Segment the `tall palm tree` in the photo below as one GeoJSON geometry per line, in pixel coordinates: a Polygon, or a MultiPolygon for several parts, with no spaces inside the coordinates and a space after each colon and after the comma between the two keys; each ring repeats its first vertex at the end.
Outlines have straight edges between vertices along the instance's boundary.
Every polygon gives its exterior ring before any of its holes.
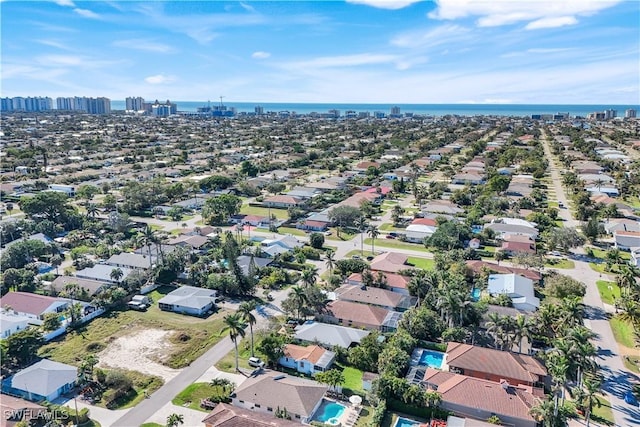
{"type": "Polygon", "coordinates": [[[335,266],[335,252],[332,250],[327,250],[325,254],[326,261],[325,264],[327,268],[328,268],[330,272],[330,276],[334,275],[333,274],[333,270],[335,266]]]}
{"type": "Polygon", "coordinates": [[[556,427],[556,417],[557,419],[555,404],[554,400],[548,398],[548,399],[543,400],[537,405],[531,408],[530,414],[538,423],[544,427],[556,427]]]}
{"type": "Polygon", "coordinates": [[[98,210],[97,206],[95,204],[91,203],[87,205],[86,209],[87,213],[87,217],[95,218],[97,216],[98,210]]]}
{"type": "Polygon", "coordinates": [[[550,358],[547,362],[547,367],[554,383],[553,392],[554,390],[554,417],[557,416],[559,403],[558,401],[560,394],[564,395],[563,389],[567,379],[567,374],[569,367],[569,363],[566,357],[562,355],[557,355],[550,358]]]}
{"type": "Polygon", "coordinates": [[[372,254],[376,253],[375,252],[374,247],[375,240],[379,235],[380,233],[376,226],[372,225],[370,225],[367,231],[367,232],[369,236],[372,240],[372,254]]]}
{"type": "Polygon", "coordinates": [[[527,318],[520,314],[515,318],[515,322],[513,323],[514,331],[514,339],[518,344],[518,352],[522,354],[522,342],[524,338],[530,339],[531,333],[530,323],[527,318]]]}
{"type": "Polygon", "coordinates": [[[361,257],[363,254],[363,235],[367,227],[367,222],[365,217],[361,216],[360,217],[356,219],[355,224],[356,229],[359,231],[361,244],[361,257]]]}
{"type": "Polygon", "coordinates": [[[118,285],[120,283],[120,279],[122,278],[124,274],[122,270],[118,266],[117,268],[113,268],[110,273],[110,278],[117,282],[118,285]]]}
{"type": "Polygon", "coordinates": [[[318,272],[316,268],[308,266],[303,269],[301,273],[301,279],[307,288],[308,287],[315,285],[318,276],[318,272]]]}
{"type": "Polygon", "coordinates": [[[600,407],[601,403],[597,396],[598,391],[599,392],[601,383],[600,379],[594,376],[590,376],[585,379],[583,386],[583,398],[580,402],[586,410],[585,419],[586,417],[586,426],[589,427],[593,407],[600,407]]]}
{"type": "Polygon", "coordinates": [[[230,314],[224,317],[223,322],[224,327],[222,331],[227,330],[229,331],[229,336],[234,344],[235,349],[235,353],[236,371],[239,371],[239,365],[238,342],[238,337],[244,338],[246,325],[241,314],[236,312],[237,313],[230,314]]]}
{"type": "Polygon", "coordinates": [[[298,286],[291,287],[292,292],[291,296],[296,303],[297,314],[297,318],[300,319],[302,310],[308,301],[308,299],[304,289],[298,286]]]}
{"type": "Polygon", "coordinates": [[[152,261],[151,248],[153,244],[157,242],[158,238],[156,233],[148,224],[143,230],[140,238],[143,245],[147,246],[150,268],[152,267],[152,261]]]}
{"type": "Polygon", "coordinates": [[[252,312],[256,307],[256,303],[252,301],[251,302],[247,301],[240,304],[237,312],[241,315],[243,320],[249,324],[250,331],[251,345],[251,356],[254,357],[254,343],[253,326],[257,321],[255,317],[252,312]]]}

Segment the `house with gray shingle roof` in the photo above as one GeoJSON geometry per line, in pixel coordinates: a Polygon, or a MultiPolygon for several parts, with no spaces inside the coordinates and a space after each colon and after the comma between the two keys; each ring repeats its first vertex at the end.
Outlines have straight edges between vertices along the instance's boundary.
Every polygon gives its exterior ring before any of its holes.
{"type": "Polygon", "coordinates": [[[46,359],[43,359],[38,362],[20,371],[2,382],[2,392],[22,397],[28,400],[38,402],[43,400],[52,401],[73,388],[77,378],[77,368],[72,366],[46,359]]]}
{"type": "Polygon", "coordinates": [[[209,289],[187,286],[181,286],[176,289],[165,296],[158,301],[159,309],[166,311],[170,311],[178,313],[199,316],[203,316],[215,306],[217,291],[209,289]]]}
{"type": "Polygon", "coordinates": [[[318,342],[330,347],[337,346],[344,348],[348,348],[355,344],[359,344],[363,338],[370,334],[370,331],[342,326],[312,321],[308,321],[301,325],[296,326],[294,337],[296,340],[308,342],[318,342]]]}

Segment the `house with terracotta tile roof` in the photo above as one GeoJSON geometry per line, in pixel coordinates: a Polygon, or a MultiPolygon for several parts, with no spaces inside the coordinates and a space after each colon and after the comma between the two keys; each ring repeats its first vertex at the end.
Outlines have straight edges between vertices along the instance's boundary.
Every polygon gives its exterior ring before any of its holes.
{"type": "Polygon", "coordinates": [[[457,373],[472,377],[498,382],[504,379],[513,385],[542,386],[547,380],[547,369],[539,360],[532,356],[454,342],[449,342],[442,366],[443,370],[457,373]]]}
{"type": "Polygon", "coordinates": [[[336,289],[334,292],[338,300],[355,302],[377,306],[390,310],[403,312],[415,306],[417,302],[417,298],[380,288],[362,285],[360,286],[345,284],[336,289]]]}
{"type": "Polygon", "coordinates": [[[537,283],[543,278],[540,273],[533,270],[506,266],[479,260],[467,260],[466,263],[467,267],[472,270],[475,274],[479,274],[482,270],[484,268],[491,272],[501,273],[505,274],[514,273],[528,278],[537,283]]]}
{"type": "Polygon", "coordinates": [[[370,264],[371,270],[375,271],[379,271],[392,273],[396,273],[399,271],[412,268],[408,264],[407,266],[408,255],[392,252],[384,252],[373,259],[370,264]]]}
{"type": "Polygon", "coordinates": [[[327,304],[324,314],[319,315],[320,320],[330,323],[338,324],[350,327],[359,327],[370,330],[377,330],[385,332],[391,331],[395,331],[403,313],[401,313],[379,307],[347,301],[336,300],[327,304]]]}
{"type": "Polygon", "coordinates": [[[207,415],[202,421],[206,427],[295,427],[299,427],[300,423],[279,418],[275,418],[271,415],[264,414],[237,407],[224,403],[219,403],[212,412],[207,415]]]}
{"type": "Polygon", "coordinates": [[[259,413],[275,416],[276,409],[286,409],[292,420],[307,424],[321,404],[328,387],[313,380],[305,379],[267,370],[250,377],[237,387],[231,397],[232,405],[259,413]]]}
{"type": "Polygon", "coordinates": [[[544,397],[543,391],[530,386],[514,385],[506,381],[493,381],[439,370],[432,368],[427,368],[422,383],[426,388],[437,391],[442,399],[440,405],[442,409],[453,412],[457,416],[483,421],[495,415],[505,424],[517,427],[536,427],[537,422],[530,414],[531,408],[537,405],[544,397]]]}
{"type": "Polygon", "coordinates": [[[297,370],[299,372],[308,375],[312,375],[318,372],[323,372],[330,369],[335,359],[336,354],[317,345],[302,346],[293,344],[287,344],[284,349],[284,355],[278,361],[279,364],[285,367],[297,370]]]}
{"type": "Polygon", "coordinates": [[[535,243],[530,242],[505,241],[504,240],[499,250],[510,255],[514,255],[519,253],[536,254],[535,243]]]}
{"type": "MultiPolygon", "coordinates": [[[[384,272],[383,275],[386,283],[387,288],[393,292],[398,293],[405,295],[409,295],[408,286],[409,281],[410,283],[410,278],[406,276],[399,275],[394,273],[384,272]]],[[[350,285],[361,286],[365,284],[361,273],[352,273],[345,281],[345,283],[350,285]]]]}

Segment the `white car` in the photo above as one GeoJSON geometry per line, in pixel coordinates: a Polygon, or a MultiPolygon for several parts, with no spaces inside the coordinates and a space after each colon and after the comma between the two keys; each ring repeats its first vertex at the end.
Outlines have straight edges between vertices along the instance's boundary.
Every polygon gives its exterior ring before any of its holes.
{"type": "Polygon", "coordinates": [[[264,363],[260,358],[256,357],[250,357],[248,360],[249,367],[250,366],[260,368],[264,367],[265,364],[264,363]]]}

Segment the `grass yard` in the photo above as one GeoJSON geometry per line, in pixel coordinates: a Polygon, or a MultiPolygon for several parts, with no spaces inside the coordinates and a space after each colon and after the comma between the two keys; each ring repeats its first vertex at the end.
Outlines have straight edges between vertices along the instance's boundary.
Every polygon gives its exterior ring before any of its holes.
{"type": "MultiPolygon", "coordinates": [[[[606,261],[607,251],[596,247],[590,246],[584,249],[587,250],[591,250],[591,253],[592,251],[594,257],[599,258],[606,261]]],[[[631,256],[629,252],[619,251],[621,259],[627,261],[631,259],[631,256]]]]}
{"type": "Polygon", "coordinates": [[[269,214],[275,215],[276,218],[281,219],[288,219],[288,213],[286,209],[270,208],[255,206],[251,206],[247,204],[243,204],[240,210],[240,214],[257,215],[267,217],[269,216],[269,214]]]}
{"type": "Polygon", "coordinates": [[[633,338],[634,330],[632,325],[628,322],[623,321],[619,317],[615,316],[616,317],[611,318],[610,323],[614,336],[617,342],[629,348],[634,348],[635,343],[633,338]]]}
{"type": "Polygon", "coordinates": [[[200,399],[209,399],[213,397],[221,397],[223,398],[228,397],[229,393],[224,390],[222,386],[213,386],[208,383],[193,383],[180,392],[171,402],[175,405],[184,407],[208,413],[212,410],[208,409],[205,409],[200,406],[200,399]]]}
{"type": "Polygon", "coordinates": [[[610,305],[614,305],[615,299],[620,298],[620,289],[616,283],[602,280],[598,280],[596,283],[600,294],[600,296],[603,302],[610,305]]]}
{"type": "Polygon", "coordinates": [[[624,198],[624,202],[635,208],[636,208],[640,209],[640,198],[631,196],[628,196],[624,198]]]}
{"type": "MultiPolygon", "coordinates": [[[[405,249],[417,251],[422,252],[430,252],[424,245],[401,242],[396,240],[390,239],[382,239],[378,238],[375,242],[375,247],[379,247],[401,249],[405,249]]],[[[366,246],[367,245],[371,246],[372,238],[366,238],[364,242],[366,246]]]]}
{"type": "Polygon", "coordinates": [[[343,373],[345,380],[343,387],[351,390],[355,392],[363,392],[362,385],[362,379],[363,373],[361,370],[351,367],[344,367],[343,373]]]}
{"type": "Polygon", "coordinates": [[[600,402],[600,406],[593,406],[592,413],[591,420],[599,424],[610,425],[614,425],[614,420],[612,410],[609,401],[603,396],[597,396],[598,401],[600,402]]]}
{"type": "Polygon", "coordinates": [[[639,373],[640,375],[640,356],[623,356],[623,362],[626,368],[635,373],[639,373]]]}
{"type": "MultiPolygon", "coordinates": [[[[176,331],[171,339],[172,348],[167,348],[168,357],[163,363],[169,367],[178,369],[186,366],[195,360],[225,335],[220,332],[223,328],[223,318],[226,312],[221,310],[205,319],[161,311],[155,303],[145,312],[124,309],[108,312],[77,329],[42,347],[39,352],[40,357],[48,357],[60,362],[76,365],[89,353],[97,353],[104,349],[112,340],[130,333],[144,329],[159,329],[176,331]]],[[[148,294],[155,302],[171,291],[172,287],[161,287],[148,294]]]]}
{"type": "Polygon", "coordinates": [[[327,236],[325,236],[325,240],[341,241],[345,241],[352,240],[356,235],[356,233],[353,233],[343,230],[340,233],[340,237],[338,237],[335,227],[334,229],[333,227],[328,230],[331,231],[331,235],[327,236]]]}
{"type": "Polygon", "coordinates": [[[278,233],[281,234],[290,234],[296,236],[306,236],[307,234],[302,230],[294,228],[288,227],[279,227],[278,229],[278,233]]]}
{"type": "Polygon", "coordinates": [[[373,409],[372,407],[367,405],[363,405],[361,410],[360,415],[355,425],[355,427],[369,427],[373,418],[373,409]]]}
{"type": "MultiPolygon", "coordinates": [[[[239,359],[239,367],[243,369],[251,370],[255,369],[248,365],[248,360],[251,356],[250,345],[250,334],[247,332],[246,338],[238,343],[239,359]]],[[[225,372],[236,373],[235,366],[235,349],[233,349],[225,355],[215,366],[218,369],[225,372]]],[[[254,355],[261,358],[266,364],[266,357],[256,350],[254,355]]],[[[261,338],[256,334],[254,334],[254,345],[256,348],[261,338]]]]}
{"type": "Polygon", "coordinates": [[[141,425],[140,427],[166,427],[162,424],[160,424],[153,422],[150,422],[142,424],[141,425]]]}
{"type": "Polygon", "coordinates": [[[360,249],[349,251],[345,256],[345,258],[350,258],[355,255],[356,256],[366,257],[371,256],[376,256],[376,254],[370,251],[370,246],[368,250],[365,246],[364,251],[361,252],[360,249]]]}
{"type": "Polygon", "coordinates": [[[405,228],[397,227],[396,227],[391,223],[383,223],[377,228],[381,231],[396,231],[401,232],[405,231],[405,228]]]}
{"type": "Polygon", "coordinates": [[[424,270],[433,270],[434,268],[435,263],[433,259],[424,258],[416,257],[409,257],[407,261],[407,263],[424,270]]]}
{"type": "Polygon", "coordinates": [[[545,258],[545,267],[563,269],[571,269],[575,268],[575,264],[572,260],[561,258],[545,258]]]}
{"type": "Polygon", "coordinates": [[[599,273],[605,273],[605,264],[603,263],[598,263],[590,262],[589,265],[591,269],[599,273]]]}

